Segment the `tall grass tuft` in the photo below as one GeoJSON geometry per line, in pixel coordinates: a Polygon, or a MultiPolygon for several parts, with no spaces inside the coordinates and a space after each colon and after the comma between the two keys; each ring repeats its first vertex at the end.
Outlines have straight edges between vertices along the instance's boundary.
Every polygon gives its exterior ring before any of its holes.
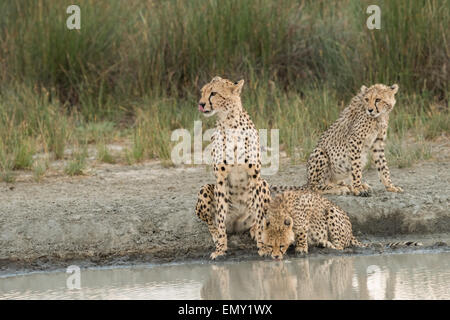
{"type": "Polygon", "coordinates": [[[44,176],[49,166],[48,159],[37,159],[33,164],[33,178],[36,182],[40,182],[44,176]]]}
{"type": "MultiPolygon", "coordinates": [[[[323,0],[288,0],[280,2],[268,0],[190,0],[149,1],[89,0],[76,1],[81,9],[81,30],[68,30],[66,26],[68,0],[11,0],[0,2],[0,157],[2,172],[33,168],[32,156],[36,153],[48,153],[55,159],[65,158],[65,148],[80,144],[98,143],[100,151],[116,131],[130,132],[131,146],[126,153],[127,162],[132,163],[149,158],[169,159],[170,155],[172,130],[180,128],[192,129],[198,114],[194,112],[199,88],[217,74],[235,80],[243,78],[246,82],[243,98],[244,104],[259,128],[279,128],[282,147],[296,160],[305,160],[323,130],[330,125],[362,84],[369,85],[378,82],[400,84],[398,106],[394,111],[390,133],[394,137],[412,137],[416,139],[434,139],[449,132],[449,43],[450,7],[447,0],[402,0],[377,2],[381,10],[381,30],[370,30],[366,27],[367,7],[373,1],[345,0],[333,3],[323,0]]],[[[204,128],[213,126],[213,120],[204,120],[204,128]]]]}
{"type": "Polygon", "coordinates": [[[412,0],[383,1],[379,3],[382,14],[381,30],[369,30],[366,26],[366,9],[371,1],[345,0],[331,4],[327,1],[306,1],[286,0],[281,3],[268,0],[229,1],[203,0],[140,1],[78,0],[82,15],[81,30],[67,30],[66,25],[66,9],[72,2],[64,0],[13,0],[0,3],[3,20],[0,26],[0,62],[4,68],[2,82],[12,80],[26,80],[56,91],[62,101],[78,107],[88,119],[98,115],[110,115],[116,112],[116,102],[138,96],[166,93],[171,96],[186,97],[196,92],[202,84],[216,74],[232,77],[243,77],[249,80],[265,82],[269,79],[279,82],[283,88],[300,88],[312,80],[330,84],[349,94],[360,83],[383,82],[400,82],[403,89],[410,91],[427,90],[445,97],[448,91],[449,35],[446,31],[450,21],[450,7],[446,1],[432,0],[412,0]]]}
{"type": "Polygon", "coordinates": [[[86,168],[87,148],[86,146],[82,146],[77,150],[73,153],[73,159],[68,162],[64,170],[66,174],[72,176],[79,175],[83,175],[84,173],[84,169],[86,168]]]}
{"type": "Polygon", "coordinates": [[[112,154],[110,152],[107,146],[104,142],[102,142],[97,145],[97,159],[102,162],[106,163],[113,164],[117,161],[116,160],[112,154]]]}

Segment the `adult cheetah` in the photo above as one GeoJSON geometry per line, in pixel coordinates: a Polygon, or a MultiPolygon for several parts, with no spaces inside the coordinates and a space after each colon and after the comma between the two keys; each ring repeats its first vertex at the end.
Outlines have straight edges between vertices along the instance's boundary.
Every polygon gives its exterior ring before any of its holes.
{"type": "Polygon", "coordinates": [[[397,84],[390,86],[382,84],[376,84],[368,88],[362,85],[359,93],[352,99],[349,105],[341,112],[340,116],[320,138],[317,146],[311,154],[307,163],[307,184],[309,189],[325,194],[345,194],[350,193],[361,196],[369,196],[370,186],[362,182],[362,170],[366,163],[368,151],[372,150],[372,156],[379,174],[380,179],[388,192],[403,192],[401,188],[392,184],[384,150],[390,112],[396,103],[395,96],[399,88],[397,84]],[[346,184],[344,180],[351,180],[350,185],[346,184]]]}
{"type": "Polygon", "coordinates": [[[227,250],[227,233],[235,233],[244,232],[250,229],[250,233],[256,240],[260,255],[266,254],[261,239],[262,220],[264,207],[270,201],[270,192],[268,183],[260,177],[261,167],[259,137],[258,133],[248,114],[243,108],[240,96],[244,81],[233,82],[219,77],[214,77],[211,82],[202,87],[198,109],[206,116],[217,115],[216,130],[212,138],[212,153],[213,169],[217,183],[204,185],[199,192],[195,211],[197,216],[207,224],[216,248],[210,257],[214,259],[225,254],[227,250]]]}

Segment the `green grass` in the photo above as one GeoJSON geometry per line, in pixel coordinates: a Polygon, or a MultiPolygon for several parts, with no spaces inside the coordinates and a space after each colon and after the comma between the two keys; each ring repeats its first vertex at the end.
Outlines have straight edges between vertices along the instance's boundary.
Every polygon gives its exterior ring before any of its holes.
{"type": "Polygon", "coordinates": [[[114,157],[110,152],[107,146],[104,142],[97,144],[97,159],[102,162],[112,164],[116,163],[116,159],[114,157]]]}
{"type": "Polygon", "coordinates": [[[104,143],[112,140],[114,136],[116,131],[115,124],[110,121],[99,121],[97,122],[88,122],[84,124],[77,127],[75,135],[77,136],[79,143],[93,143],[102,142],[104,143]]]}
{"type": "Polygon", "coordinates": [[[388,163],[392,166],[396,166],[400,168],[409,167],[413,164],[419,161],[427,160],[431,158],[431,145],[427,142],[419,138],[417,140],[415,143],[406,143],[406,138],[401,136],[393,136],[387,144],[387,155],[386,155],[388,163]]]}
{"type": "MultiPolygon", "coordinates": [[[[392,162],[403,166],[428,158],[429,150],[411,148],[403,141],[406,136],[410,143],[428,142],[450,132],[448,104],[449,94],[449,47],[450,4],[448,0],[402,0],[377,2],[381,9],[381,30],[367,30],[365,10],[371,1],[347,0],[332,2],[321,0],[289,0],[281,2],[268,0],[228,1],[180,0],[156,1],[81,0],[77,2],[81,9],[81,30],[66,30],[68,0],[12,0],[0,2],[0,159],[0,169],[4,180],[14,179],[14,170],[41,170],[34,167],[33,154],[42,153],[49,155],[49,161],[66,158],[65,149],[80,145],[96,144],[98,160],[110,163],[124,161],[130,164],[153,158],[168,160],[174,143],[170,141],[172,131],[181,127],[193,131],[193,120],[203,120],[203,131],[214,126],[214,119],[202,119],[196,110],[200,87],[216,75],[238,80],[242,78],[246,80],[243,96],[244,104],[258,128],[280,129],[280,145],[294,161],[304,161],[322,133],[336,118],[362,84],[369,85],[378,82],[399,84],[398,102],[391,118],[389,137],[392,148],[388,156],[392,162]],[[130,141],[122,155],[111,154],[106,146],[118,138],[130,141]]],[[[71,169],[65,172],[82,172],[87,163],[76,155],[69,157],[71,169]]]]}
{"type": "Polygon", "coordinates": [[[33,179],[37,182],[41,181],[45,174],[49,166],[48,160],[46,159],[39,159],[41,160],[36,160],[33,164],[33,179]]]}
{"type": "Polygon", "coordinates": [[[84,174],[84,170],[86,167],[87,150],[86,147],[82,147],[81,149],[77,150],[73,153],[73,158],[67,164],[64,170],[67,175],[72,176],[78,175],[82,175],[84,174]]]}
{"type": "Polygon", "coordinates": [[[0,149],[0,181],[4,181],[5,182],[10,183],[15,181],[15,175],[13,171],[14,167],[14,162],[8,155],[4,153],[4,151],[0,149]]]}
{"type": "Polygon", "coordinates": [[[82,0],[78,2],[82,12],[82,30],[67,31],[65,10],[71,2],[64,0],[11,0],[0,3],[2,15],[0,52],[3,80],[26,80],[56,91],[61,101],[76,105],[87,119],[116,114],[118,101],[129,105],[129,99],[148,95],[191,96],[206,81],[216,74],[232,77],[244,77],[257,85],[274,79],[283,86],[297,90],[309,81],[325,82],[350,94],[363,83],[382,82],[400,82],[403,89],[410,91],[426,90],[445,96],[448,92],[448,78],[449,36],[446,30],[450,22],[450,6],[448,0],[409,0],[381,1],[382,30],[368,30],[365,24],[368,15],[364,12],[371,1],[347,0],[331,4],[327,1],[288,1],[253,0],[205,1],[201,0],[139,1],[82,0]]]}
{"type": "Polygon", "coordinates": [[[3,168],[1,172],[0,170],[0,181],[6,182],[7,183],[11,183],[15,182],[15,174],[13,171],[9,170],[3,170],[3,168]]]}

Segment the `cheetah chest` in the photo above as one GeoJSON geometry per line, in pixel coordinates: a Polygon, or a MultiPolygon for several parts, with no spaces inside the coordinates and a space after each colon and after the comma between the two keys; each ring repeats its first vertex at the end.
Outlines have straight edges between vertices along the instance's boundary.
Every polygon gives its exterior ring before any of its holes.
{"type": "Polygon", "coordinates": [[[226,225],[227,231],[233,233],[247,231],[252,225],[255,218],[253,210],[250,210],[248,204],[250,203],[249,200],[252,194],[248,184],[249,184],[247,173],[242,166],[233,166],[228,177],[228,182],[227,186],[230,200],[228,213],[225,221],[226,225]]]}
{"type": "Polygon", "coordinates": [[[361,154],[361,163],[363,169],[367,163],[369,151],[370,151],[378,135],[378,132],[376,131],[371,132],[373,133],[368,134],[364,142],[361,154]]]}
{"type": "MultiPolygon", "coordinates": [[[[345,155],[335,155],[333,158],[333,162],[332,166],[334,178],[337,181],[342,181],[351,177],[349,175],[351,171],[351,163],[349,151],[350,147],[347,147],[347,151],[345,155]]],[[[378,135],[378,131],[374,131],[374,132],[367,135],[363,142],[363,146],[361,150],[361,168],[364,168],[367,163],[368,159],[368,155],[378,135]]]]}

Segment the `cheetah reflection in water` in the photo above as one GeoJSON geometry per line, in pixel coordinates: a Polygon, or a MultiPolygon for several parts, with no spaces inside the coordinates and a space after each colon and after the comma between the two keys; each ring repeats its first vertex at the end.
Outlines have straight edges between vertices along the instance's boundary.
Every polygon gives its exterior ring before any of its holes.
{"type": "Polygon", "coordinates": [[[282,261],[266,261],[244,262],[245,265],[239,264],[214,265],[207,279],[201,289],[201,299],[230,299],[287,300],[310,299],[334,299],[338,297],[344,298],[355,295],[352,285],[352,277],[354,273],[352,257],[335,257],[330,259],[315,259],[311,261],[307,259],[297,259],[286,263],[282,261]],[[251,266],[246,265],[251,262],[251,266]]]}

